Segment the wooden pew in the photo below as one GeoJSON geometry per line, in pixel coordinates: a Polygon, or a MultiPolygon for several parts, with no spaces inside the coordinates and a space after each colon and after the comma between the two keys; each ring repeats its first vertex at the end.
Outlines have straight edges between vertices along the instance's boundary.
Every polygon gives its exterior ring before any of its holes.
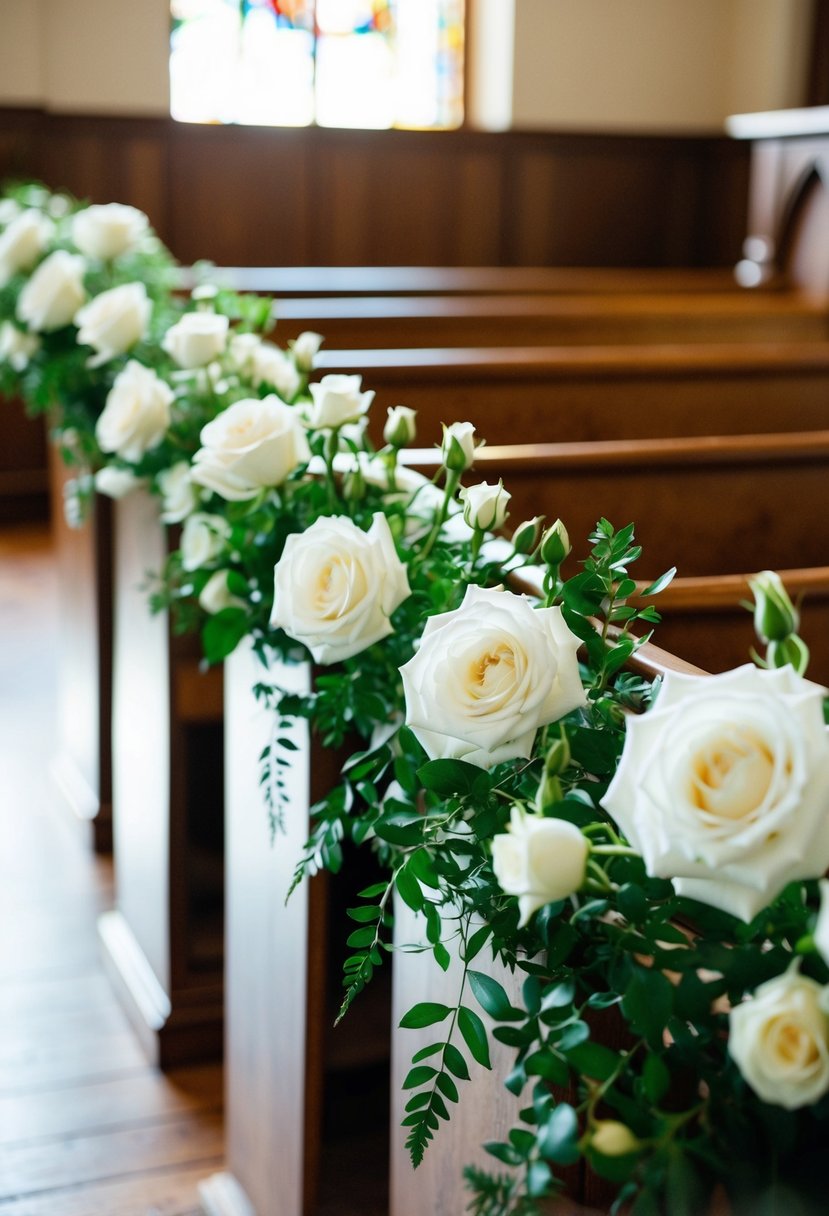
{"type": "MultiPolygon", "coordinates": [[[[829,430],[799,433],[699,436],[678,438],[490,446],[479,448],[473,469],[463,475],[466,482],[503,480],[512,497],[509,504],[511,524],[545,513],[548,523],[560,516],[575,544],[588,536],[602,515],[619,528],[634,521],[637,540],[643,547],[642,576],[654,576],[675,564],[682,575],[717,575],[737,570],[822,565],[827,556],[824,498],[829,476],[829,430]]],[[[440,462],[438,450],[405,453],[405,462],[431,475],[440,462]]]]}
{"type": "Polygon", "coordinates": [[[441,424],[468,418],[489,443],[569,441],[815,430],[826,426],[829,376],[829,344],[799,342],[591,347],[320,351],[316,374],[338,372],[362,375],[364,388],[376,390],[369,430],[379,442],[387,406],[406,404],[418,410],[418,439],[423,444],[440,441],[441,424]]]}
{"type": "Polygon", "coordinates": [[[3,443],[0,447],[0,522],[5,525],[48,519],[48,489],[46,432],[43,419],[27,417],[23,403],[18,399],[0,399],[3,443]]]}
{"type": "Polygon", "coordinates": [[[312,299],[277,297],[274,308],[277,319],[276,339],[283,345],[305,330],[320,332],[330,348],[425,347],[595,345],[672,342],[819,341],[829,337],[829,316],[824,303],[794,291],[785,293],[759,292],[545,295],[319,297],[312,299]]]}
{"type": "MultiPolygon", "coordinates": [[[[662,618],[654,635],[669,650],[691,656],[704,656],[707,668],[713,672],[725,671],[750,660],[751,647],[760,648],[753,634],[750,615],[745,605],[754,603],[749,584],[750,573],[678,578],[653,601],[662,618]]],[[[777,570],[792,599],[800,609],[800,635],[810,648],[810,659],[807,676],[819,683],[829,686],[829,566],[777,570]]]]}
{"type": "MultiPolygon", "coordinates": [[[[478,1157],[481,1137],[508,1126],[516,1101],[503,1087],[503,1072],[477,1071],[450,1126],[442,1129],[414,1177],[404,1153],[400,1082],[418,1045],[417,1032],[394,1030],[403,1010],[425,997],[422,956],[396,953],[393,964],[392,1004],[383,1027],[371,1032],[379,1051],[391,1049],[391,1200],[387,1198],[386,1138],[373,1139],[371,1152],[360,1146],[371,1167],[356,1169],[352,1143],[346,1140],[346,1156],[339,1160],[323,1125],[324,1089],[332,1085],[336,1051],[320,1020],[328,1016],[320,973],[332,933],[325,911],[327,878],[320,875],[296,889],[286,907],[283,900],[299,853],[308,832],[310,804],[337,776],[337,757],[321,749],[302,723],[289,733],[295,745],[288,777],[286,832],[269,845],[268,813],[260,781],[259,755],[273,737],[274,721],[252,694],[253,685],[262,681],[301,692],[311,679],[309,666],[274,663],[265,671],[249,647],[241,646],[225,663],[227,879],[226,972],[226,1088],[227,1168],[203,1182],[200,1195],[207,1216],[302,1216],[313,1211],[316,1188],[329,1186],[331,1211],[347,1208],[371,1216],[428,1216],[461,1213],[469,1200],[462,1188],[461,1166],[478,1157]]],[[[697,668],[647,646],[636,659],[638,670],[653,677],[669,666],[692,673],[697,668]]],[[[333,1035],[349,1041],[364,1039],[368,988],[333,1035]]],[[[428,980],[455,999],[454,981],[432,964],[428,980]]],[[[333,928],[335,944],[343,937],[346,922],[340,917],[333,928]]],[[[411,940],[410,927],[400,919],[399,940],[411,940]]]]}
{"type": "Polygon", "coordinates": [[[154,499],[139,490],[114,504],[114,522],[113,773],[116,909],[100,918],[100,935],[107,969],[150,1058],[163,1067],[219,1056],[222,1042],[222,885],[223,877],[221,667],[199,672],[199,639],[172,637],[167,614],[150,615],[147,599],[146,572],[161,569],[169,542],[154,499]]]}
{"type": "Polygon", "coordinates": [[[469,267],[401,266],[295,266],[291,267],[217,267],[207,270],[182,268],[178,278],[181,289],[188,290],[205,278],[237,290],[286,297],[333,297],[443,295],[453,296],[618,294],[651,292],[684,294],[722,292],[738,294],[741,290],[731,270],[719,268],[624,268],[495,266],[469,267]]]}
{"type": "Polygon", "coordinates": [[[112,678],[112,502],[103,496],[94,496],[88,517],[80,528],[69,527],[64,514],[63,489],[77,472],[65,465],[57,449],[49,445],[49,473],[52,502],[52,528],[56,559],[60,610],[59,617],[57,751],[50,769],[63,803],[88,830],[94,850],[108,853],[112,847],[111,690],[112,678]]]}

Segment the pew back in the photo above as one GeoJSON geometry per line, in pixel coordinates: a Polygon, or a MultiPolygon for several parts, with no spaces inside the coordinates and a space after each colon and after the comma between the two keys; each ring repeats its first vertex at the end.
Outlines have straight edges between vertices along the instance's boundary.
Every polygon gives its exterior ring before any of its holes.
{"type": "Polygon", "coordinates": [[[369,429],[379,442],[387,407],[403,403],[418,410],[418,434],[421,442],[440,441],[441,424],[465,417],[489,443],[540,442],[817,430],[826,426],[829,376],[829,343],[769,343],[587,347],[321,351],[317,372],[362,373],[364,385],[377,393],[369,429]]]}

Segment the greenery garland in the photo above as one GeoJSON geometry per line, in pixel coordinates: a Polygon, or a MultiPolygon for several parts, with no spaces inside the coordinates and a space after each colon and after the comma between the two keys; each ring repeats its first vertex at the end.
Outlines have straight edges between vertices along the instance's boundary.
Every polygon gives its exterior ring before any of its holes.
{"type": "MultiPolygon", "coordinates": [[[[515,1054],[505,1086],[524,1101],[519,1123],[503,1142],[489,1143],[494,1170],[468,1169],[472,1211],[480,1216],[532,1213],[561,1187],[562,1170],[581,1159],[618,1188],[613,1212],[699,1214],[725,1188],[736,1212],[823,1210],[822,1147],[829,1117],[829,828],[829,750],[821,689],[802,677],[809,657],[785,589],[770,571],[755,579],[755,625],[766,659],[715,678],[672,677],[654,686],[625,668],[659,614],[638,604],[630,571],[639,554],[633,531],[599,520],[577,573],[565,575],[571,545],[562,522],[527,521],[501,540],[510,497],[503,485],[461,485],[475,461],[476,436],[468,422],[444,428],[439,471],[430,482],[407,467],[416,424],[412,410],[390,410],[381,449],[375,452],[365,430],[372,397],[354,376],[309,381],[319,338],[306,334],[286,352],[269,342],[272,303],[204,285],[187,298],[174,294],[174,266],[140,214],[128,208],[89,208],[36,186],[19,186],[0,202],[0,391],[52,411],[63,451],[81,466],[81,494],[96,473],[99,486],[119,495],[142,483],[159,497],[162,520],[182,527],[181,542],[154,585],[153,606],[171,608],[181,629],[201,629],[206,657],[217,663],[249,636],[264,665],[260,694],[281,724],[305,718],[324,746],[349,749],[341,780],[312,810],[313,830],[296,867],[295,884],[321,868],[340,869],[345,840],[373,849],[384,873],[351,910],[341,1018],[391,952],[392,893],[421,917],[436,967],[460,959],[461,977],[455,1004],[419,1003],[400,1025],[435,1029],[406,1076],[405,1136],[417,1166],[476,1067],[490,1067],[489,1037],[479,1008],[496,1022],[492,1036],[515,1054]],[[273,656],[318,665],[308,696],[273,688],[264,675],[273,656]],[[521,979],[508,989],[491,974],[495,961],[521,979]]],[[[262,771],[274,834],[287,813],[279,774],[290,761],[291,743],[277,728],[262,771]]],[[[648,590],[658,596],[671,571],[648,590]]]]}

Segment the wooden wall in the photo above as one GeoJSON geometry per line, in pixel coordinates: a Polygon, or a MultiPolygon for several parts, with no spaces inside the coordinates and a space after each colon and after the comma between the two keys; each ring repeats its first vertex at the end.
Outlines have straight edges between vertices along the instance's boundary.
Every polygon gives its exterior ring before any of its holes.
{"type": "Polygon", "coordinates": [[[616,135],[463,131],[442,133],[192,126],[163,119],[108,118],[0,108],[0,181],[11,174],[29,175],[97,201],[128,201],[147,211],[161,235],[182,263],[205,257],[229,265],[358,265],[362,264],[671,266],[728,265],[737,261],[746,227],[748,149],[741,143],[714,136],[616,135]]]}

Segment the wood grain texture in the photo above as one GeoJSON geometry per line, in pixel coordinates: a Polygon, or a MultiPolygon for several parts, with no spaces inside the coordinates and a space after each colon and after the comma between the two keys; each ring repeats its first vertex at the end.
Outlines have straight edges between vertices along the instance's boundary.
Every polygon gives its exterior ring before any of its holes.
{"type": "Polygon", "coordinates": [[[371,421],[379,437],[387,406],[406,404],[418,410],[419,443],[439,442],[442,423],[464,417],[491,443],[592,440],[821,429],[826,421],[825,388],[829,365],[829,344],[802,342],[637,346],[325,351],[319,354],[317,372],[361,372],[365,386],[377,391],[371,421]]]}
{"type": "Polygon", "coordinates": [[[16,693],[0,700],[0,917],[8,929],[0,946],[0,1212],[21,1216],[195,1216],[198,1212],[197,1181],[221,1165],[221,1070],[215,1066],[179,1072],[169,1078],[149,1067],[103,974],[96,951],[95,922],[100,912],[112,904],[112,862],[93,854],[60,809],[42,761],[55,744],[56,728],[59,581],[49,533],[0,532],[0,679],[16,693]]]}
{"type": "Polygon", "coordinates": [[[7,108],[0,111],[0,178],[16,170],[100,202],[116,200],[146,207],[159,233],[183,263],[198,257],[238,265],[445,265],[728,266],[737,260],[745,225],[748,149],[738,142],[711,136],[643,136],[548,132],[428,132],[202,126],[155,119],[58,114],[7,108]]]}

